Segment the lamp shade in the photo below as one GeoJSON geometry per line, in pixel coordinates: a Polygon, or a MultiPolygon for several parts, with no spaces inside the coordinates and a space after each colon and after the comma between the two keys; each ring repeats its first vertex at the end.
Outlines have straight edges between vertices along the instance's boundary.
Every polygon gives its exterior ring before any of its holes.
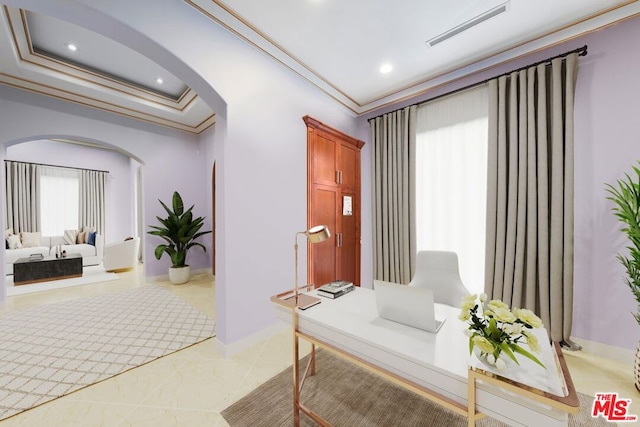
{"type": "Polygon", "coordinates": [[[329,230],[326,225],[318,225],[311,228],[305,232],[307,236],[310,243],[318,243],[328,239],[331,235],[329,230]]]}

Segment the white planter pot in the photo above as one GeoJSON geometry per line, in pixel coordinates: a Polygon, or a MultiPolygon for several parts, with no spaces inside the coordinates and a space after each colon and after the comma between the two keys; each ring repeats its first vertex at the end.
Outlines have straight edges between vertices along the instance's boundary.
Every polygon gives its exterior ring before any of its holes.
{"type": "Polygon", "coordinates": [[[175,285],[183,284],[189,281],[190,275],[190,266],[185,266],[183,267],[170,267],[169,272],[169,278],[171,283],[175,285]]]}

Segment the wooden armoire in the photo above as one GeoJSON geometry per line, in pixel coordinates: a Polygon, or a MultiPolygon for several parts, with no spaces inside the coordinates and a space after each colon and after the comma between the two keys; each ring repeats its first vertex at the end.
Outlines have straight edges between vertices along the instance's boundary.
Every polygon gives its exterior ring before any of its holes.
{"type": "Polygon", "coordinates": [[[308,228],[317,225],[328,225],[332,237],[327,241],[315,244],[308,244],[308,281],[317,287],[335,280],[343,280],[350,281],[359,286],[360,278],[361,226],[360,222],[361,182],[360,152],[364,142],[351,137],[308,116],[302,117],[307,126],[307,183],[308,215],[307,222],[308,228]]]}

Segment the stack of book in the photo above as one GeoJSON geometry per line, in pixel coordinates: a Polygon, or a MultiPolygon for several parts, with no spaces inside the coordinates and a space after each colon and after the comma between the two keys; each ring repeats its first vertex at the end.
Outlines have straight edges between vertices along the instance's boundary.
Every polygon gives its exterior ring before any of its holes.
{"type": "Polygon", "coordinates": [[[334,299],[354,290],[356,288],[352,282],[342,281],[335,281],[329,283],[322,286],[317,289],[317,294],[321,296],[334,299]]]}

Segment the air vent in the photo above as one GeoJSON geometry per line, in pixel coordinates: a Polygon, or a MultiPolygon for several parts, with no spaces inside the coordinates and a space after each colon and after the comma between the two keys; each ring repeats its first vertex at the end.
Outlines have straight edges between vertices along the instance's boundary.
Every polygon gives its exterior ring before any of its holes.
{"type": "Polygon", "coordinates": [[[432,47],[481,23],[510,9],[510,1],[508,1],[487,11],[455,27],[436,36],[425,43],[432,47]]]}

